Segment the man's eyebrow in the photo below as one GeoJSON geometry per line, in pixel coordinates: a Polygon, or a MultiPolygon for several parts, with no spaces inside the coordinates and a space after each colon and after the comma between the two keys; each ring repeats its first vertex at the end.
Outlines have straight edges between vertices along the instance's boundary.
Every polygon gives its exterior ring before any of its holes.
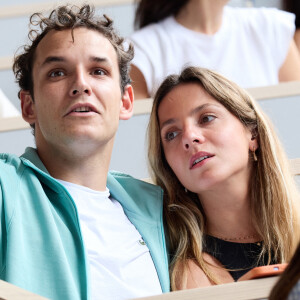
{"type": "MultiPolygon", "coordinates": [[[[206,103],[196,107],[189,112],[189,116],[192,116],[196,114],[200,111],[208,107],[212,106],[219,107],[218,104],[206,103]]],[[[166,126],[172,124],[176,122],[176,118],[170,118],[162,123],[160,127],[161,129],[166,126]]]]}
{"type": "MultiPolygon", "coordinates": [[[[61,56],[49,56],[43,61],[42,66],[53,63],[54,62],[66,62],[67,60],[67,59],[61,56]]],[[[88,59],[92,62],[103,62],[108,64],[111,65],[111,63],[109,59],[105,57],[92,56],[88,59]]]]}
{"type": "Polygon", "coordinates": [[[101,63],[105,63],[111,66],[112,65],[111,61],[107,58],[105,57],[91,56],[89,59],[90,61],[95,62],[101,63]]]}
{"type": "Polygon", "coordinates": [[[42,66],[49,64],[53,62],[64,62],[67,60],[63,57],[59,56],[50,56],[46,57],[46,58],[41,65],[42,66]]]}

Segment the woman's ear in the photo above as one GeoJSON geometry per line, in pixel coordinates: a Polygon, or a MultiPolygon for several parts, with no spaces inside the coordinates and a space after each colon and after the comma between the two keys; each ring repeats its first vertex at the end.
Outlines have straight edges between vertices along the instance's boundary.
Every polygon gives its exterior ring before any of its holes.
{"type": "Polygon", "coordinates": [[[251,134],[251,140],[249,146],[250,150],[253,151],[257,150],[259,146],[258,141],[258,134],[257,127],[255,127],[250,130],[251,134]]]}
{"type": "Polygon", "coordinates": [[[32,96],[31,96],[29,91],[21,90],[20,93],[21,107],[22,111],[22,115],[23,119],[31,125],[35,123],[36,119],[35,112],[35,105],[32,96]]]}
{"type": "Polygon", "coordinates": [[[123,95],[121,101],[120,114],[119,118],[121,119],[119,120],[126,120],[130,118],[132,116],[133,112],[133,104],[134,98],[133,89],[131,85],[127,85],[124,89],[123,95]]]}

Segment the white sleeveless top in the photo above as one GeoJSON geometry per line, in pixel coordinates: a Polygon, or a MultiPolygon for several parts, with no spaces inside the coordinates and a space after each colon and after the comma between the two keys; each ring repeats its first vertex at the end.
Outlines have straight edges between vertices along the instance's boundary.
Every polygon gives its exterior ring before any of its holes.
{"type": "Polygon", "coordinates": [[[218,32],[213,35],[206,35],[186,28],[177,22],[172,15],[158,23],[151,24],[137,31],[129,38],[135,46],[135,55],[132,62],[144,75],[147,85],[149,95],[153,97],[157,89],[167,75],[180,73],[183,68],[189,66],[195,66],[207,68],[218,72],[245,88],[278,84],[278,71],[285,60],[295,29],[295,15],[273,8],[241,8],[225,6],[224,11],[222,25],[218,32]]]}

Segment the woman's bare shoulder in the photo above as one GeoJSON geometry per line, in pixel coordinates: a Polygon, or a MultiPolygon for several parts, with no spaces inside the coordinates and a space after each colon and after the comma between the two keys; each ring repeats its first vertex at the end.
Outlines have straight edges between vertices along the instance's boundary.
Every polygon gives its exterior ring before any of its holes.
{"type": "MultiPolygon", "coordinates": [[[[194,288],[205,287],[215,285],[210,280],[205,273],[200,267],[192,258],[187,261],[187,279],[185,285],[182,281],[182,285],[179,284],[179,289],[190,289],[194,288]]],[[[213,257],[207,253],[203,253],[203,258],[207,263],[208,270],[212,273],[215,279],[220,283],[228,283],[234,281],[232,277],[227,270],[224,269],[220,263],[213,257]]]]}

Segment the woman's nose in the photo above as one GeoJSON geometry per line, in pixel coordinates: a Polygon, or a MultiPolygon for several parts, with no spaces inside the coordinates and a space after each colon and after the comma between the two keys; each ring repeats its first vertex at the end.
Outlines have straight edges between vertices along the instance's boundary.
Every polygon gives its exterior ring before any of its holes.
{"type": "Polygon", "coordinates": [[[203,143],[205,139],[200,129],[194,129],[188,128],[190,129],[186,129],[183,135],[182,140],[183,147],[187,150],[194,145],[203,143]]]}

